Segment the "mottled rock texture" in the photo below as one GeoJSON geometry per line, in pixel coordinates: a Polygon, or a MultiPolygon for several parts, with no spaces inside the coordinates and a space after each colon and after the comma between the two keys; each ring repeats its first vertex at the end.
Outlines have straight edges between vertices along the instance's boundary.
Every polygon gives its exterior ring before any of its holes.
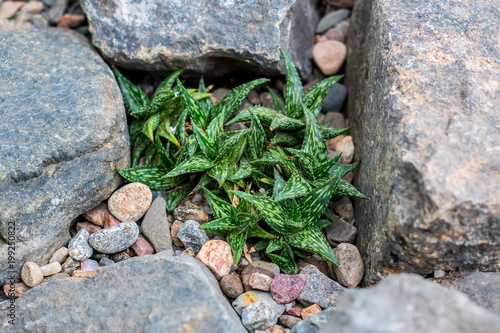
{"type": "MultiPolygon", "coordinates": [[[[236,314],[220,290],[216,281],[208,269],[195,259],[189,256],[174,257],[161,253],[150,256],[136,257],[108,267],[90,279],[80,278],[53,279],[24,295],[16,302],[17,318],[14,332],[33,332],[44,327],[53,332],[63,332],[72,327],[81,332],[210,332],[228,332],[242,333],[246,332],[236,314]]],[[[3,316],[2,331],[8,332],[7,316],[3,316]]]]}
{"type": "MultiPolygon", "coordinates": [[[[42,29],[28,28],[8,33],[0,33],[1,60],[0,65],[0,185],[0,257],[4,259],[0,264],[0,270],[7,271],[7,243],[11,232],[16,244],[14,268],[19,271],[24,262],[31,261],[41,264],[47,263],[54,251],[70,240],[69,225],[73,219],[109,196],[122,181],[114,166],[127,167],[129,162],[129,142],[123,102],[112,72],[99,55],[83,36],[75,32],[59,29],[42,29]]],[[[0,284],[8,276],[4,273],[0,278],[0,284]]]]}
{"type": "Polygon", "coordinates": [[[238,69],[244,69],[267,75],[284,73],[285,69],[280,57],[279,47],[284,48],[297,66],[302,75],[306,76],[313,70],[310,59],[317,17],[310,0],[213,0],[191,1],[173,0],[169,1],[155,0],[125,1],[112,0],[104,2],[97,0],[84,0],[82,6],[88,17],[93,44],[103,52],[104,56],[121,66],[128,68],[154,71],[184,68],[189,71],[211,75],[222,75],[238,69]]]}
{"type": "Polygon", "coordinates": [[[353,130],[356,149],[355,161],[360,161],[354,185],[373,200],[355,200],[358,243],[366,266],[365,283],[373,284],[387,274],[397,272],[431,273],[435,270],[476,269],[491,271],[500,271],[500,129],[500,115],[498,103],[500,96],[500,50],[497,46],[500,29],[500,0],[438,1],[394,0],[356,1],[347,43],[349,49],[346,77],[349,90],[348,112],[353,130]]]}
{"type": "Polygon", "coordinates": [[[329,332],[344,333],[351,332],[362,333],[377,332],[438,333],[445,332],[468,333],[494,333],[500,331],[500,317],[474,304],[466,295],[447,288],[412,274],[395,274],[386,278],[378,285],[364,289],[350,289],[340,301],[337,308],[321,332],[329,332]]]}

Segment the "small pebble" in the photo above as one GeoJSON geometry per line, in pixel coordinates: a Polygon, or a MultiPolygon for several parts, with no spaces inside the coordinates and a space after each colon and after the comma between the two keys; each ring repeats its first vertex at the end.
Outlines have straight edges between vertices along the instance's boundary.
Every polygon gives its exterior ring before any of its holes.
{"type": "Polygon", "coordinates": [[[200,202],[201,202],[202,198],[202,195],[199,193],[197,193],[193,196],[192,201],[192,202],[196,204],[200,202]]]}
{"type": "Polygon", "coordinates": [[[256,290],[252,290],[244,293],[239,296],[235,301],[233,301],[232,305],[236,312],[241,316],[243,310],[250,305],[256,302],[262,301],[269,304],[273,311],[278,317],[282,315],[285,310],[285,306],[282,304],[277,304],[273,299],[270,293],[256,290]]]}
{"type": "Polygon", "coordinates": [[[250,90],[250,91],[247,96],[248,101],[252,104],[254,105],[258,105],[261,103],[259,95],[256,90],[250,90]]]}
{"type": "Polygon", "coordinates": [[[291,309],[287,311],[288,314],[294,316],[299,317],[301,316],[302,308],[303,307],[297,306],[296,307],[292,307],[291,309]]]}
{"type": "MultiPolygon", "coordinates": [[[[166,203],[163,197],[159,197],[153,201],[141,224],[141,230],[144,235],[151,244],[156,252],[168,251],[171,255],[173,252],[172,245],[172,241],[169,224],[166,211],[166,203]]],[[[140,256],[140,255],[134,247],[134,251],[140,256]]],[[[138,251],[142,253],[141,250],[138,251]]]]}
{"type": "Polygon", "coordinates": [[[335,149],[335,151],[342,154],[340,160],[341,163],[348,164],[352,162],[354,154],[354,148],[353,141],[351,136],[345,136],[337,145],[335,149]]]}
{"type": "Polygon", "coordinates": [[[345,39],[345,35],[343,31],[337,28],[330,28],[323,36],[327,38],[329,40],[334,40],[344,43],[345,39]]]}
{"type": "Polygon", "coordinates": [[[96,270],[100,267],[98,262],[94,260],[90,259],[85,259],[87,260],[82,261],[80,270],[85,271],[98,271],[96,270]]]}
{"type": "Polygon", "coordinates": [[[437,279],[443,278],[446,274],[447,273],[443,270],[439,269],[440,270],[435,270],[434,273],[434,278],[437,279]]]}
{"type": "Polygon", "coordinates": [[[57,279],[70,277],[70,274],[66,273],[58,273],[51,276],[51,280],[57,279]]]}
{"type": "Polygon", "coordinates": [[[83,24],[85,20],[85,16],[83,15],[66,13],[60,17],[57,23],[57,27],[60,28],[76,28],[83,24]]]}
{"type": "Polygon", "coordinates": [[[110,258],[110,259],[116,263],[120,262],[128,259],[132,257],[130,255],[123,251],[123,252],[116,253],[111,255],[110,258]]]}
{"type": "Polygon", "coordinates": [[[234,261],[231,249],[228,243],[218,240],[210,240],[203,245],[198,253],[196,258],[202,262],[213,273],[215,277],[219,280],[230,272],[232,266],[234,261]]]}
{"type": "Polygon", "coordinates": [[[274,279],[270,287],[271,293],[273,298],[277,303],[282,304],[289,303],[295,300],[298,296],[301,290],[304,285],[306,280],[306,276],[302,274],[294,275],[277,274],[274,279]]]}
{"type": "Polygon", "coordinates": [[[248,282],[250,286],[253,290],[269,291],[275,275],[273,272],[268,271],[261,268],[257,268],[257,270],[252,273],[250,277],[248,282]]]}
{"type": "Polygon", "coordinates": [[[345,287],[349,288],[353,288],[358,286],[362,279],[364,274],[364,264],[359,251],[355,245],[347,243],[342,243],[336,247],[333,251],[340,264],[339,266],[334,265],[333,268],[338,282],[345,287]]]}
{"type": "Polygon", "coordinates": [[[218,103],[221,99],[225,97],[230,91],[229,89],[225,88],[218,88],[214,90],[213,93],[211,97],[214,104],[218,103]]]}
{"type": "Polygon", "coordinates": [[[192,247],[188,247],[188,248],[183,251],[182,251],[180,255],[188,255],[193,257],[197,256],[196,255],[192,247]]]}
{"type": "MultiPolygon", "coordinates": [[[[343,114],[339,112],[327,112],[324,119],[324,125],[339,129],[343,129],[347,127],[345,120],[345,118],[343,114]]],[[[341,85],[337,83],[334,85],[338,85],[340,86],[341,85]]]]}
{"type": "Polygon", "coordinates": [[[176,219],[185,222],[189,220],[194,220],[201,224],[208,222],[208,216],[206,212],[204,210],[197,206],[193,204],[189,204],[189,205],[182,207],[177,207],[174,211],[174,215],[176,219]]]}
{"type": "Polygon", "coordinates": [[[316,304],[314,304],[310,306],[301,310],[301,316],[303,320],[312,315],[316,313],[321,312],[321,308],[316,304]]]}
{"type": "Polygon", "coordinates": [[[328,150],[335,150],[337,145],[347,136],[343,134],[328,140],[326,140],[328,150]]]}
{"type": "Polygon", "coordinates": [[[235,275],[228,274],[221,279],[220,284],[222,290],[227,297],[232,298],[236,298],[241,295],[244,291],[243,286],[239,277],[235,275]]]}
{"type": "Polygon", "coordinates": [[[108,209],[110,213],[120,221],[138,221],[148,210],[152,202],[152,194],[150,189],[146,185],[139,183],[132,183],[126,185],[114,192],[108,200],[108,209]]]}
{"type": "Polygon", "coordinates": [[[80,270],[76,270],[72,272],[72,277],[85,278],[89,278],[94,276],[98,273],[95,271],[88,271],[80,270]]]}
{"type": "Polygon", "coordinates": [[[326,237],[329,243],[336,246],[340,243],[352,243],[355,241],[357,233],[357,228],[346,222],[341,218],[340,218],[331,225],[325,228],[326,237]]]}
{"type": "Polygon", "coordinates": [[[96,251],[107,254],[114,254],[123,251],[135,243],[139,235],[139,228],[135,222],[131,220],[132,221],[127,221],[111,227],[103,229],[91,235],[88,242],[96,251]]]}
{"type": "Polygon", "coordinates": [[[15,299],[19,297],[24,294],[24,293],[30,289],[31,288],[24,283],[22,282],[19,283],[9,284],[4,285],[3,290],[5,295],[11,299],[15,299]]]}
{"type": "Polygon", "coordinates": [[[121,222],[109,213],[105,220],[104,224],[104,228],[108,228],[119,224],[121,222]]]}
{"type": "Polygon", "coordinates": [[[28,13],[32,14],[36,14],[40,13],[43,9],[44,7],[43,2],[39,1],[30,1],[25,4],[24,7],[28,13]]]}
{"type": "Polygon", "coordinates": [[[283,315],[279,318],[279,322],[286,327],[291,328],[292,328],[296,325],[302,321],[302,319],[298,317],[289,315],[283,315]]]}
{"type": "Polygon", "coordinates": [[[107,266],[102,266],[98,268],[97,268],[96,272],[98,273],[107,268],[107,266]]]}
{"type": "Polygon", "coordinates": [[[172,240],[175,246],[182,247],[183,245],[182,241],[177,237],[177,233],[179,229],[182,225],[183,223],[180,221],[176,220],[172,225],[171,230],[171,234],[172,240]]]}
{"type": "Polygon", "coordinates": [[[350,13],[350,11],[346,9],[340,9],[331,12],[326,15],[322,17],[318,24],[316,29],[316,33],[322,33],[335,26],[341,22],[349,17],[350,13]]]}
{"type": "Polygon", "coordinates": [[[50,276],[55,274],[61,272],[62,268],[61,264],[60,263],[56,261],[40,267],[40,269],[42,272],[44,276],[50,276]]]}
{"type": "Polygon", "coordinates": [[[0,6],[0,18],[10,19],[19,9],[25,3],[20,1],[4,1],[0,6]]]}
{"type": "Polygon", "coordinates": [[[62,266],[62,271],[63,273],[72,274],[73,271],[80,268],[80,261],[78,261],[72,258],[73,257],[68,257],[67,259],[62,266]]]}
{"type": "Polygon", "coordinates": [[[275,274],[279,274],[280,273],[280,269],[279,266],[274,263],[266,261],[258,260],[254,261],[253,261],[251,265],[257,268],[261,268],[272,272],[275,274]]]}
{"type": "Polygon", "coordinates": [[[63,264],[67,259],[69,255],[69,251],[66,247],[62,247],[55,252],[54,253],[49,261],[49,263],[56,262],[60,262],[58,263],[63,264]]]}
{"type": "Polygon", "coordinates": [[[151,255],[155,252],[153,247],[149,241],[141,234],[140,233],[135,243],[131,246],[134,251],[137,255],[138,256],[151,255]]]}
{"type": "Polygon", "coordinates": [[[285,328],[279,325],[274,325],[274,326],[265,330],[265,333],[285,333],[287,332],[285,328]]]}
{"type": "Polygon", "coordinates": [[[102,228],[89,222],[78,222],[75,227],[77,232],[82,229],[82,228],[87,230],[90,233],[88,234],[92,234],[102,229],[102,228]]]}
{"type": "Polygon", "coordinates": [[[265,302],[260,301],[252,304],[244,309],[242,313],[242,322],[245,327],[251,332],[258,330],[265,330],[271,327],[278,322],[278,316],[274,313],[270,306],[265,302]]]}
{"type": "Polygon", "coordinates": [[[104,257],[100,259],[99,264],[101,266],[109,266],[114,264],[116,263],[112,260],[108,258],[104,257]]]}
{"type": "Polygon", "coordinates": [[[315,44],[312,51],[313,58],[318,67],[324,75],[329,76],[337,73],[343,64],[346,57],[347,50],[344,44],[340,42],[333,40],[329,40],[324,42],[315,44]]]}
{"type": "Polygon", "coordinates": [[[354,218],[354,211],[352,203],[349,198],[345,197],[340,200],[334,204],[334,209],[337,214],[343,219],[347,222],[351,222],[354,218]]]}
{"type": "Polygon", "coordinates": [[[301,274],[306,275],[306,281],[297,298],[297,300],[305,306],[309,306],[313,304],[317,304],[323,308],[331,308],[336,306],[339,297],[344,294],[344,288],[338,283],[319,271],[314,265],[308,265],[301,270],[301,274]]]}
{"type": "Polygon", "coordinates": [[[193,220],[188,220],[180,226],[176,235],[180,240],[183,244],[185,248],[192,247],[195,253],[197,254],[205,243],[209,241],[209,239],[205,231],[198,228],[201,225],[197,221],[193,220]]]}
{"type": "Polygon", "coordinates": [[[32,288],[42,283],[44,276],[42,271],[38,265],[36,263],[32,262],[27,262],[23,265],[21,273],[21,278],[22,280],[27,286],[32,288]]]}
{"type": "Polygon", "coordinates": [[[82,217],[94,224],[99,226],[104,227],[105,221],[106,219],[110,214],[108,210],[107,205],[106,203],[102,203],[100,204],[94,208],[82,214],[82,217]]]}
{"type": "Polygon", "coordinates": [[[90,258],[92,256],[93,250],[91,246],[90,248],[89,241],[90,233],[85,229],[80,229],[74,238],[71,239],[68,246],[69,254],[73,259],[80,261],[90,258]]]}
{"type": "Polygon", "coordinates": [[[260,97],[261,105],[268,108],[272,109],[276,108],[275,107],[271,94],[269,92],[265,92],[260,95],[260,97]]]}

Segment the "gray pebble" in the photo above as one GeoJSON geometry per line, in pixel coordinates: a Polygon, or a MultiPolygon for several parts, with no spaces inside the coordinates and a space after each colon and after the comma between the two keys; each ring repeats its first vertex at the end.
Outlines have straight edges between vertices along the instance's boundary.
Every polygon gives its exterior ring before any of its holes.
{"type": "Polygon", "coordinates": [[[322,327],[328,323],[328,319],[333,315],[334,311],[333,309],[327,309],[315,314],[310,316],[304,320],[298,323],[292,328],[291,333],[319,333],[322,327]]]}
{"type": "Polygon", "coordinates": [[[93,253],[93,249],[89,245],[89,238],[90,236],[87,230],[82,228],[75,236],[75,237],[71,239],[68,246],[69,254],[74,260],[82,261],[91,257],[93,253]]]}
{"type": "Polygon", "coordinates": [[[323,17],[319,22],[316,29],[316,33],[322,33],[333,27],[349,17],[350,13],[350,11],[346,9],[341,9],[331,12],[323,17]]]}
{"type": "Polygon", "coordinates": [[[99,265],[102,266],[109,266],[114,264],[116,263],[112,260],[106,257],[104,257],[99,261],[99,265]]]}
{"type": "Polygon", "coordinates": [[[322,106],[322,112],[340,112],[345,101],[347,96],[348,91],[346,87],[340,83],[334,83],[330,88],[325,98],[324,102],[322,106]]]}
{"type": "Polygon", "coordinates": [[[242,322],[245,327],[251,332],[255,332],[257,330],[265,330],[271,327],[277,323],[278,317],[273,311],[269,305],[265,302],[261,301],[254,303],[244,309],[242,313],[242,322]]]}
{"type": "Polygon", "coordinates": [[[162,198],[158,198],[154,200],[145,216],[141,225],[141,230],[144,235],[151,243],[157,253],[164,251],[168,251],[168,254],[172,255],[173,254],[171,234],[166,212],[166,201],[162,198]]]}
{"type": "Polygon", "coordinates": [[[196,255],[205,243],[209,241],[209,239],[205,231],[199,228],[200,224],[194,220],[189,220],[184,223],[180,227],[177,233],[177,236],[181,241],[185,247],[185,248],[192,247],[196,255]]]}
{"type": "Polygon", "coordinates": [[[92,234],[89,239],[89,244],[96,250],[102,253],[113,254],[124,250],[134,244],[139,235],[139,228],[135,221],[126,221],[108,228],[105,228],[92,234]]]}

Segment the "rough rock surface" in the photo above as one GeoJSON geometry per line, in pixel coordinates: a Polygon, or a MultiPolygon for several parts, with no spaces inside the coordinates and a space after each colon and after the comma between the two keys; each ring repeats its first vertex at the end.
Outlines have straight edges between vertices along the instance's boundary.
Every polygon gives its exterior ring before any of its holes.
{"type": "Polygon", "coordinates": [[[309,0],[239,0],[233,1],[207,0],[191,2],[177,0],[165,1],[157,0],[123,1],[113,0],[105,2],[97,0],[84,0],[82,6],[88,17],[93,44],[101,50],[106,57],[123,67],[154,71],[183,68],[212,75],[222,75],[239,68],[250,70],[268,75],[284,73],[285,69],[280,57],[279,47],[284,48],[297,66],[302,75],[307,75],[311,72],[310,51],[313,45],[314,33],[317,17],[309,0]]]}
{"type": "Polygon", "coordinates": [[[317,304],[323,308],[330,308],[335,307],[340,296],[344,295],[344,289],[341,285],[329,278],[313,265],[308,265],[302,269],[300,273],[306,276],[306,281],[299,294],[297,300],[305,306],[309,306],[313,304],[317,304]]]}
{"type": "MultiPolygon", "coordinates": [[[[152,256],[136,257],[108,267],[90,279],[77,278],[54,279],[37,287],[16,301],[17,319],[15,332],[32,332],[42,327],[46,327],[55,332],[67,331],[70,326],[84,332],[214,332],[246,332],[238,317],[219,289],[217,282],[206,268],[194,258],[187,256],[172,257],[161,253],[152,256]]],[[[3,315],[3,332],[8,332],[9,325],[3,315]]]]}
{"type": "MultiPolygon", "coordinates": [[[[0,178],[0,257],[7,258],[7,244],[10,232],[15,234],[16,252],[15,269],[20,271],[23,262],[32,261],[41,264],[46,264],[54,251],[70,240],[69,225],[75,217],[98,204],[112,193],[122,180],[115,170],[115,166],[127,167],[129,159],[128,133],[123,102],[112,72],[99,55],[81,34],[67,30],[28,28],[7,33],[0,33],[0,46],[2,60],[0,64],[0,178]]],[[[0,270],[6,271],[9,264],[6,259],[1,261],[0,270]]],[[[0,284],[8,276],[4,273],[0,278],[0,284]]]]}
{"type": "Polygon", "coordinates": [[[346,78],[349,91],[348,112],[356,147],[355,161],[360,161],[354,185],[373,200],[356,200],[356,221],[360,250],[366,266],[365,283],[374,283],[389,273],[399,272],[432,273],[435,269],[500,271],[500,237],[500,151],[500,113],[498,109],[500,73],[498,39],[500,28],[500,0],[441,1],[386,0],[356,1],[348,39],[349,51],[346,78]]]}
{"type": "Polygon", "coordinates": [[[323,332],[355,332],[360,333],[402,331],[409,333],[425,332],[432,333],[444,332],[469,333],[492,333],[500,331],[500,317],[476,305],[465,295],[432,282],[424,280],[422,277],[411,274],[395,274],[386,278],[379,284],[370,288],[349,290],[339,303],[327,326],[325,326],[323,332]],[[395,327],[401,328],[395,331],[395,327]]]}
{"type": "MultiPolygon", "coordinates": [[[[293,327],[291,333],[317,333],[327,324],[329,319],[335,311],[332,309],[327,309],[325,310],[310,316],[293,327]]],[[[330,333],[333,331],[327,331],[330,333]]],[[[323,332],[325,331],[320,331],[323,332]]]]}

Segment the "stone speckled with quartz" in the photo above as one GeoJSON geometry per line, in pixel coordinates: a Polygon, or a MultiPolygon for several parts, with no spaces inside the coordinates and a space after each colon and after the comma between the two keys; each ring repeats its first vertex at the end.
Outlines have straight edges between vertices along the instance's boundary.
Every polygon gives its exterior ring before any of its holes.
{"type": "Polygon", "coordinates": [[[321,309],[319,305],[315,304],[312,305],[306,308],[302,309],[301,314],[301,316],[303,320],[312,315],[316,313],[321,312],[321,309]]]}
{"type": "Polygon", "coordinates": [[[71,239],[68,246],[69,254],[73,259],[80,261],[87,259],[91,257],[93,253],[93,248],[89,245],[89,241],[90,233],[85,229],[80,229],[80,230],[75,237],[71,239]]]}
{"type": "Polygon", "coordinates": [[[135,243],[139,235],[139,228],[135,221],[127,221],[108,228],[105,228],[91,235],[89,239],[89,243],[96,251],[107,254],[112,254],[117,253],[126,249],[135,243]]]}
{"type": "Polygon", "coordinates": [[[239,296],[232,304],[233,307],[238,314],[241,315],[243,310],[250,305],[257,302],[261,301],[269,304],[273,310],[273,311],[278,317],[285,312],[285,306],[282,304],[277,304],[273,299],[270,293],[256,290],[252,290],[244,293],[239,296]]]}
{"type": "Polygon", "coordinates": [[[309,306],[313,304],[317,304],[323,308],[331,308],[336,306],[339,297],[344,294],[344,288],[337,282],[329,278],[312,265],[308,265],[302,269],[301,274],[306,275],[306,280],[303,287],[298,295],[297,300],[305,306],[309,306]]]}
{"type": "Polygon", "coordinates": [[[231,249],[228,243],[220,240],[210,240],[203,245],[196,257],[199,260],[206,266],[207,266],[217,279],[219,280],[230,272],[232,266],[234,261],[231,249]]]}
{"type": "Polygon", "coordinates": [[[141,183],[132,183],[124,186],[112,194],[108,201],[108,209],[111,214],[120,221],[137,221],[146,213],[150,206],[152,201],[152,194],[150,189],[145,185],[141,183]]]}
{"type": "Polygon", "coordinates": [[[175,208],[174,212],[174,216],[176,219],[184,222],[190,220],[194,220],[201,224],[208,222],[208,216],[206,212],[202,209],[195,205],[191,204],[189,205],[175,208]]]}
{"type": "Polygon", "coordinates": [[[252,304],[245,308],[242,313],[242,322],[245,327],[251,332],[255,332],[257,330],[265,330],[272,327],[273,325],[277,323],[278,317],[273,311],[268,303],[260,301],[252,304]]]}
{"type": "Polygon", "coordinates": [[[257,268],[251,275],[248,281],[249,286],[255,290],[268,291],[269,291],[271,285],[275,276],[276,275],[272,272],[261,268],[257,268]]]}
{"type": "Polygon", "coordinates": [[[73,257],[68,257],[67,259],[62,266],[62,272],[65,273],[70,274],[75,270],[80,268],[80,261],[78,261],[72,258],[73,257]]]}
{"type": "Polygon", "coordinates": [[[295,300],[298,296],[300,292],[306,281],[306,276],[302,274],[294,275],[277,274],[274,279],[271,285],[270,290],[273,298],[276,302],[280,304],[284,304],[289,303],[295,300]]]}
{"type": "Polygon", "coordinates": [[[198,228],[200,225],[197,221],[193,220],[188,220],[180,226],[178,231],[176,235],[183,244],[185,248],[192,247],[196,255],[200,251],[201,247],[207,242],[210,241],[205,231],[198,228]]]}

